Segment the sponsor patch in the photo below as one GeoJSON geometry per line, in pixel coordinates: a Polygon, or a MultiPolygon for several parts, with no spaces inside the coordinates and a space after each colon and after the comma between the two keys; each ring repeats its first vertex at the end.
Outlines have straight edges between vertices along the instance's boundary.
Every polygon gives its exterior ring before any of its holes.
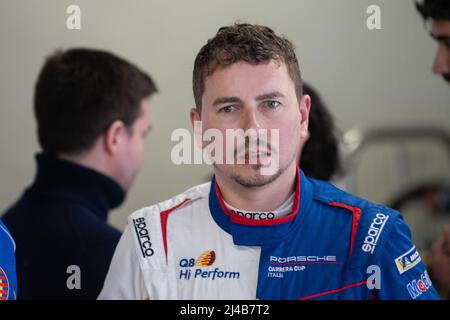
{"type": "Polygon", "coordinates": [[[377,244],[379,238],[386,223],[389,218],[389,216],[382,213],[377,213],[370,226],[364,239],[364,242],[362,246],[362,250],[369,253],[373,254],[377,244]]]}
{"type": "Polygon", "coordinates": [[[419,253],[415,247],[414,245],[411,249],[402,255],[395,259],[395,263],[400,274],[402,274],[417,265],[421,260],[419,253]]]}
{"type": "Polygon", "coordinates": [[[337,257],[332,255],[316,256],[318,255],[311,255],[307,256],[290,256],[286,257],[270,256],[267,277],[270,278],[284,278],[284,275],[289,272],[299,272],[304,271],[308,268],[317,265],[342,265],[344,262],[337,261],[337,257]]]}
{"type": "Polygon", "coordinates": [[[147,225],[144,217],[139,217],[141,218],[133,219],[133,223],[134,227],[138,240],[143,257],[146,258],[151,256],[154,254],[154,250],[152,249],[152,245],[149,232],[147,228],[147,225]]]}
{"type": "Polygon", "coordinates": [[[246,212],[231,210],[233,211],[237,214],[243,217],[248,219],[259,220],[270,220],[275,219],[275,214],[272,212],[246,212]]]}
{"type": "Polygon", "coordinates": [[[192,258],[184,258],[179,261],[180,272],[179,275],[179,279],[183,280],[198,279],[207,279],[211,280],[224,279],[236,279],[236,280],[240,278],[240,272],[233,271],[223,270],[217,267],[212,269],[211,267],[216,261],[216,252],[213,250],[206,250],[196,259],[192,258]]]}
{"type": "Polygon", "coordinates": [[[216,258],[215,251],[206,250],[208,251],[203,252],[200,257],[196,260],[195,265],[200,267],[211,266],[215,261],[215,256],[216,258]]]}
{"type": "Polygon", "coordinates": [[[429,276],[427,271],[426,270],[421,274],[420,279],[411,281],[411,282],[406,285],[407,289],[412,299],[415,299],[424,293],[431,287],[432,287],[432,283],[429,276]]]}

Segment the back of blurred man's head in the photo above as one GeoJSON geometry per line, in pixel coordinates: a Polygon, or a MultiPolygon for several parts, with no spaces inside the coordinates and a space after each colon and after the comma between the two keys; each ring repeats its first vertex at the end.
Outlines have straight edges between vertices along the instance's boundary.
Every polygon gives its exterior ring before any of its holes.
{"type": "Polygon", "coordinates": [[[309,138],[304,146],[301,154],[300,167],[308,177],[326,181],[330,181],[337,174],[342,172],[340,160],[339,145],[338,137],[336,135],[336,130],[333,116],[317,91],[310,85],[305,82],[303,84],[303,92],[311,97],[311,109],[309,115],[308,129],[310,134],[309,138]]]}
{"type": "Polygon", "coordinates": [[[148,75],[127,61],[108,52],[88,49],[72,49],[65,51],[59,51],[48,57],[40,73],[36,84],[34,98],[34,110],[37,121],[38,139],[44,153],[60,157],[79,160],[112,177],[127,190],[142,163],[143,151],[141,137],[148,131],[149,119],[147,107],[149,97],[157,91],[156,85],[148,75]]]}
{"type": "Polygon", "coordinates": [[[433,65],[433,72],[442,75],[445,80],[450,84],[450,0],[424,0],[420,2],[416,2],[416,7],[423,18],[426,22],[427,28],[433,38],[439,43],[433,65]]]}

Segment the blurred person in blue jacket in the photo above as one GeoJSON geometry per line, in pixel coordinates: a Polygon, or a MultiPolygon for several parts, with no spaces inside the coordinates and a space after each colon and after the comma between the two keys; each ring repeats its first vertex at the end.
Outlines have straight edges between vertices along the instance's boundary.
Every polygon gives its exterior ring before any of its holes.
{"type": "Polygon", "coordinates": [[[17,286],[16,271],[14,251],[15,251],[15,244],[13,239],[4,223],[0,219],[0,300],[15,300],[17,295],[17,286]]]}

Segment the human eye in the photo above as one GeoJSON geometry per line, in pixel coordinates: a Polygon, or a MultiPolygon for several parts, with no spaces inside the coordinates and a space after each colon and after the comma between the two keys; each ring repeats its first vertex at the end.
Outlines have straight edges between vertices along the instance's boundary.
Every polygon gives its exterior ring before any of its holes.
{"type": "Polygon", "coordinates": [[[236,108],[236,107],[232,105],[228,105],[226,106],[225,106],[221,108],[220,108],[218,112],[221,113],[229,113],[233,112],[236,108]]]}
{"type": "Polygon", "coordinates": [[[449,50],[450,50],[450,37],[446,36],[438,36],[432,35],[432,36],[436,41],[444,46],[449,50]]]}
{"type": "Polygon", "coordinates": [[[280,107],[281,106],[281,102],[273,100],[268,100],[270,101],[265,101],[265,105],[270,109],[276,109],[280,107]]]}
{"type": "Polygon", "coordinates": [[[446,40],[442,40],[443,45],[449,50],[450,50],[450,39],[444,39],[446,40]]]}

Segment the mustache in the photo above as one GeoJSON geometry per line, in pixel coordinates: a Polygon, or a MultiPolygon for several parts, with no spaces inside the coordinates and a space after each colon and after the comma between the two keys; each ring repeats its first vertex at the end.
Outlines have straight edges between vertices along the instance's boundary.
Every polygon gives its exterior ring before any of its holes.
{"type": "Polygon", "coordinates": [[[257,150],[260,150],[268,153],[272,153],[272,149],[273,151],[274,149],[270,143],[264,140],[258,138],[255,143],[252,139],[252,141],[247,137],[246,136],[245,141],[245,142],[235,147],[234,154],[235,158],[238,155],[248,155],[250,146],[256,146],[257,150]],[[249,143],[252,142],[252,144],[249,143]]]}

